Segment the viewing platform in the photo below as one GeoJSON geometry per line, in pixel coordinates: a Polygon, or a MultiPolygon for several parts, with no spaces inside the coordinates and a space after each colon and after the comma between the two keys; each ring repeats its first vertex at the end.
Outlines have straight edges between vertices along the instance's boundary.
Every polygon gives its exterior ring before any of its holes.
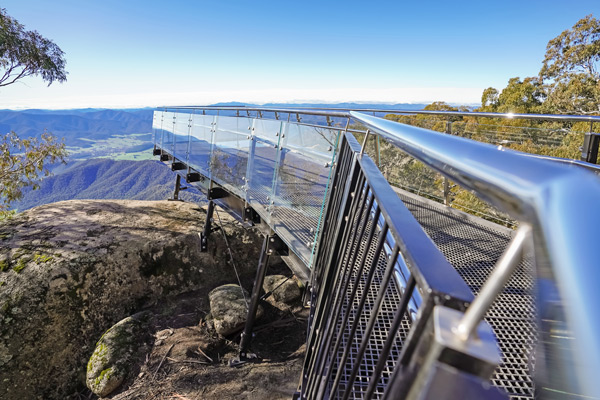
{"type": "MultiPolygon", "coordinates": [[[[213,205],[221,206],[245,225],[257,227],[265,236],[239,359],[248,357],[253,321],[269,255],[278,253],[307,288],[305,302],[311,308],[304,373],[299,379],[298,398],[503,398],[520,399],[600,395],[594,378],[600,365],[600,320],[591,317],[600,301],[600,274],[594,254],[594,231],[600,224],[600,183],[596,164],[599,137],[592,130],[600,117],[373,110],[280,109],[233,107],[170,107],[154,111],[154,154],[178,173],[176,196],[182,179],[204,191],[211,204],[202,238],[202,248],[209,248],[213,205]],[[459,137],[450,120],[462,114],[480,118],[514,118],[591,123],[583,144],[583,161],[554,158],[511,151],[501,145],[517,139],[499,135],[490,144],[459,137]],[[383,113],[429,115],[449,120],[442,133],[381,119],[383,113]],[[470,206],[452,201],[458,187],[475,196],[484,207],[473,215],[465,212],[470,206]],[[428,169],[416,184],[395,184],[387,179],[421,167],[428,169]],[[439,196],[424,189],[441,187],[439,196]],[[389,162],[393,150],[401,154],[389,162]]],[[[558,137],[536,132],[536,140],[547,143],[558,137]]]]}

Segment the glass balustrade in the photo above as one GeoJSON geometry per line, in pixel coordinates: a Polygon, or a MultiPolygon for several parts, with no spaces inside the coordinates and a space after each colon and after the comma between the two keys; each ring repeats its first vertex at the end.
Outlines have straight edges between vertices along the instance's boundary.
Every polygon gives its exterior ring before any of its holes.
{"type": "Polygon", "coordinates": [[[164,111],[162,119],[162,129],[161,148],[167,152],[172,155],[174,148],[174,128],[176,113],[167,111],[164,111]]]}
{"type": "Polygon", "coordinates": [[[272,208],[272,225],[276,233],[294,247],[300,250],[298,255],[309,265],[311,256],[328,185],[329,177],[335,154],[339,130],[301,125],[287,122],[282,124],[282,131],[279,155],[274,180],[272,208]]]}
{"type": "Polygon", "coordinates": [[[281,121],[253,119],[253,123],[251,127],[251,140],[249,152],[249,160],[247,164],[246,177],[246,199],[253,208],[258,211],[262,218],[269,224],[271,224],[271,218],[273,199],[273,183],[277,162],[279,155],[279,142],[282,122],[281,121]]]}
{"type": "Polygon", "coordinates": [[[216,118],[214,131],[213,146],[211,160],[212,179],[219,184],[238,196],[245,199],[246,195],[245,191],[246,175],[251,146],[251,132],[253,121],[249,118],[240,118],[224,116],[220,116],[216,118]]]}
{"type": "Polygon", "coordinates": [[[154,141],[156,145],[208,178],[250,204],[260,215],[302,260],[309,266],[320,219],[322,214],[339,135],[339,129],[301,125],[297,123],[244,117],[199,114],[195,111],[174,113],[166,111],[156,111],[153,122],[154,141]]]}
{"type": "Polygon", "coordinates": [[[188,152],[191,114],[185,113],[175,113],[173,120],[173,148],[172,155],[180,161],[188,162],[188,152]]]}
{"type": "Polygon", "coordinates": [[[210,167],[212,154],[213,134],[213,128],[216,118],[215,116],[194,114],[191,119],[191,126],[189,138],[189,148],[188,165],[208,178],[211,178],[211,169],[210,167]]]}

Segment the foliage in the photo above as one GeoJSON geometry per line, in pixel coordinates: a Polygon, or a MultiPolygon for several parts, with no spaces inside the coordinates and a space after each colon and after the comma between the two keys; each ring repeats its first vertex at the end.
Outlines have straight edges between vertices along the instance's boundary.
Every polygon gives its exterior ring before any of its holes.
{"type": "Polygon", "coordinates": [[[42,36],[37,31],[26,31],[24,26],[7,14],[5,9],[0,9],[0,87],[9,85],[26,76],[39,76],[50,85],[55,81],[62,82],[66,81],[65,61],[63,51],[52,41],[42,36]]]}
{"type": "Polygon", "coordinates": [[[485,112],[580,114],[600,114],[600,21],[589,15],[579,21],[571,28],[548,42],[544,59],[538,76],[521,79],[517,77],[510,79],[507,86],[501,91],[491,87],[484,90],[482,94],[480,111],[485,112]]]}
{"type": "Polygon", "coordinates": [[[548,111],[555,112],[587,114],[600,112],[600,21],[589,15],[575,23],[571,30],[566,30],[548,43],[542,67],[539,73],[539,79],[545,83],[548,99],[545,105],[548,111]]]}
{"type": "Polygon", "coordinates": [[[490,87],[484,90],[482,97],[482,106],[478,111],[487,112],[498,112],[505,113],[509,112],[516,113],[539,113],[542,104],[545,96],[540,83],[538,79],[529,77],[522,80],[518,77],[509,79],[508,86],[499,93],[496,89],[490,87]]]}
{"type": "Polygon", "coordinates": [[[5,211],[10,203],[22,197],[22,189],[27,186],[31,186],[35,189],[39,186],[38,179],[41,175],[47,176],[51,173],[47,168],[47,162],[53,163],[59,161],[63,162],[67,154],[64,143],[59,141],[53,136],[47,133],[42,134],[40,138],[20,139],[13,131],[0,137],[0,212],[5,211]]]}
{"type": "MultiPolygon", "coordinates": [[[[64,53],[54,42],[41,36],[38,32],[25,30],[24,26],[7,14],[5,9],[0,9],[0,87],[12,84],[22,78],[29,76],[39,76],[50,85],[55,81],[64,82],[66,77],[64,53]]],[[[67,154],[64,143],[59,141],[52,135],[46,132],[39,138],[21,139],[14,131],[0,137],[0,214],[6,212],[9,204],[22,197],[22,189],[26,186],[37,187],[40,175],[49,175],[49,171],[46,166],[48,162],[63,161],[67,154]]]]}

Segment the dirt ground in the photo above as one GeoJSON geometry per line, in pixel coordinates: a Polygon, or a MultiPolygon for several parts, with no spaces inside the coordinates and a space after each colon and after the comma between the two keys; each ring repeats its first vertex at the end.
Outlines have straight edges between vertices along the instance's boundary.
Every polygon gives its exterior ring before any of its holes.
{"type": "MultiPolygon", "coordinates": [[[[260,359],[233,368],[227,364],[238,355],[240,334],[235,334],[228,338],[221,337],[215,332],[210,319],[208,299],[201,294],[192,292],[178,297],[165,304],[157,304],[149,310],[157,314],[147,338],[140,346],[139,358],[128,380],[114,393],[107,397],[114,400],[203,399],[290,399],[296,390],[299,382],[304,356],[308,309],[302,307],[301,302],[291,305],[276,302],[270,297],[261,303],[266,313],[256,324],[251,349],[260,359]]],[[[77,396],[82,399],[98,399],[86,388],[77,396]]]]}

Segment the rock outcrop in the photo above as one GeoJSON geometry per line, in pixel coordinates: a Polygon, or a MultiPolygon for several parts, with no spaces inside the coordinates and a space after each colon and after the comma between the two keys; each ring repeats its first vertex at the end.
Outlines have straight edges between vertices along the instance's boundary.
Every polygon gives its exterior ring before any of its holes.
{"type": "MultiPolygon", "coordinates": [[[[233,280],[233,272],[225,245],[217,231],[207,253],[200,253],[200,236],[206,213],[195,204],[178,202],[110,201],[67,201],[34,208],[0,224],[0,399],[61,399],[69,397],[85,382],[86,364],[100,335],[117,322],[149,305],[191,290],[210,289],[233,280]]],[[[222,212],[221,216],[243,283],[252,281],[262,241],[253,231],[243,229],[222,212]]]]}
{"type": "MultiPolygon", "coordinates": [[[[243,328],[247,319],[248,309],[247,301],[251,298],[246,291],[238,285],[232,284],[226,284],[218,287],[212,290],[209,294],[210,307],[215,329],[221,336],[226,336],[236,332],[243,328]]],[[[261,317],[263,313],[262,306],[258,305],[256,319],[261,317]]]]}

